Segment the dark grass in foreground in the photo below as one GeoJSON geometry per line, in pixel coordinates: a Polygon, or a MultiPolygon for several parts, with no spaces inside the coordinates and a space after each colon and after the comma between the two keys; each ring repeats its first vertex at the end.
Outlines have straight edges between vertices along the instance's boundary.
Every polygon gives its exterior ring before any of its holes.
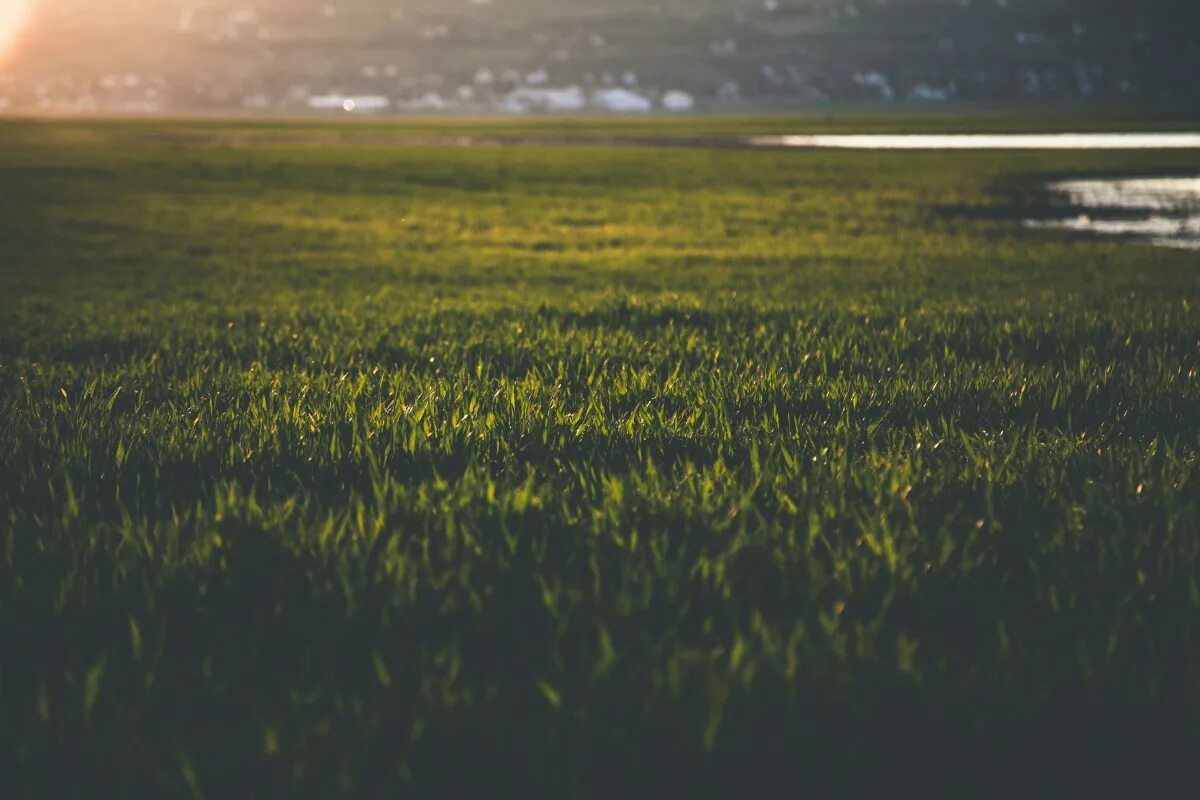
{"type": "Polygon", "coordinates": [[[842,790],[912,777],[977,794],[1028,770],[1119,791],[1148,779],[1131,768],[1151,752],[1164,764],[1195,741],[1200,693],[1200,255],[1026,233],[994,213],[1039,175],[1200,169],[1200,154],[911,154],[327,147],[306,143],[237,147],[235,129],[219,129],[207,145],[127,125],[16,124],[0,127],[0,775],[16,796],[124,790],[168,795],[367,794],[395,788],[442,796],[456,788],[602,796],[623,790],[713,793],[791,778],[793,790],[842,790]]]}

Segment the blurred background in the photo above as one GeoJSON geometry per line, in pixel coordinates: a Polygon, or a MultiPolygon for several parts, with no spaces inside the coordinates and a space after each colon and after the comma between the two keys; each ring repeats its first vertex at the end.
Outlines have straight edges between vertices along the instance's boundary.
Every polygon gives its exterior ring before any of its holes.
{"type": "Polygon", "coordinates": [[[629,0],[6,0],[10,17],[26,1],[25,19],[0,58],[0,113],[223,113],[298,114],[652,112],[801,110],[828,107],[1090,107],[1137,106],[1200,108],[1200,1],[1191,0],[629,0]]]}

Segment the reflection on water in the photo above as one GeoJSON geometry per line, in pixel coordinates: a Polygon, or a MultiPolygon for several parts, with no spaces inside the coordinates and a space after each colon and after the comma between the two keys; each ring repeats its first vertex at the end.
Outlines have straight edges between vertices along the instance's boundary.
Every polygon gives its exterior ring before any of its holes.
{"type": "Polygon", "coordinates": [[[1159,133],[1139,132],[1117,133],[1067,133],[1038,134],[949,134],[857,135],[795,135],[750,137],[748,144],[759,147],[822,148],[888,150],[1039,150],[1200,149],[1200,133],[1159,133]]]}
{"type": "Polygon", "coordinates": [[[1064,200],[1076,211],[1074,215],[1057,219],[1025,221],[1028,227],[1053,228],[1105,235],[1130,237],[1156,245],[1200,250],[1200,177],[1173,177],[1168,178],[1096,179],[1071,180],[1052,183],[1047,187],[1055,196],[1064,200]]]}

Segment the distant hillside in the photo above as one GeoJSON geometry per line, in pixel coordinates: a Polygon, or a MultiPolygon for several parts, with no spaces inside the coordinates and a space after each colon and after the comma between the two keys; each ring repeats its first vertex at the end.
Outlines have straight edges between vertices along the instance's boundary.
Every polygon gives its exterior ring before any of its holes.
{"type": "Polygon", "coordinates": [[[265,111],[555,111],[814,107],[834,103],[942,104],[1148,101],[1196,105],[1200,97],[1200,3],[1189,0],[671,0],[407,0],[110,0],[100,15],[93,0],[43,0],[28,41],[0,77],[0,109],[157,111],[248,108],[265,111]]]}

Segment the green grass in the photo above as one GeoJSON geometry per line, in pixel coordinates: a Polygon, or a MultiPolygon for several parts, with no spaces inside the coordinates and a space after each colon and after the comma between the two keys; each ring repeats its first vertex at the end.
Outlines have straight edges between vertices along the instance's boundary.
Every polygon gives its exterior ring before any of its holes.
{"type": "Polygon", "coordinates": [[[335,146],[319,141],[244,142],[245,126],[13,122],[0,129],[0,685],[0,795],[75,796],[112,788],[157,796],[506,793],[582,796],[729,792],[788,777],[794,791],[841,792],[913,778],[972,796],[1017,780],[1014,768],[1119,790],[1140,755],[1169,759],[1195,737],[1200,685],[1200,255],[1022,230],[1004,215],[1036,199],[1037,180],[1071,174],[1200,171],[1200,153],[893,153],[335,146]]]}

